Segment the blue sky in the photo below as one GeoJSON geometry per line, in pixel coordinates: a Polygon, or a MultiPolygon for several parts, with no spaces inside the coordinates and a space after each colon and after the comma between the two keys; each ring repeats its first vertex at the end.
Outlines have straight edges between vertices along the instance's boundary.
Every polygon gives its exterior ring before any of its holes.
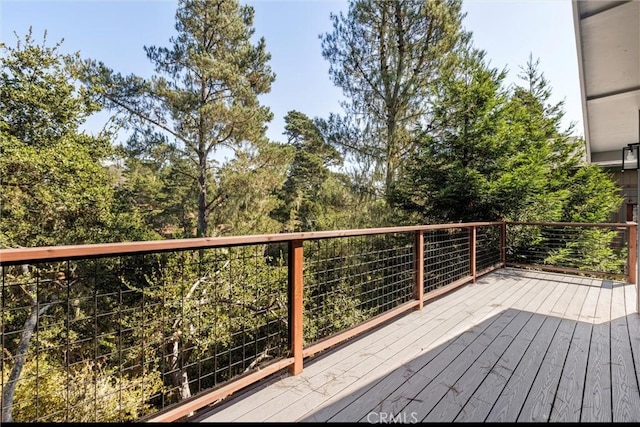
{"type": "MultiPolygon", "coordinates": [[[[174,17],[177,0],[40,0],[0,0],[0,41],[15,46],[14,30],[22,37],[32,25],[36,40],[40,40],[45,29],[48,33],[47,39],[50,44],[65,38],[61,49],[66,52],[80,51],[82,56],[100,60],[123,74],[134,73],[148,77],[154,71],[143,50],[143,46],[167,46],[169,39],[174,33],[174,17]]],[[[577,123],[575,134],[583,135],[582,119],[576,49],[570,0],[506,0],[502,1],[480,0],[467,0],[462,4],[467,16],[462,24],[473,33],[474,45],[485,50],[493,66],[510,70],[506,82],[516,83],[519,66],[525,64],[530,53],[541,61],[542,70],[554,89],[554,101],[565,100],[565,125],[572,121],[577,123]]],[[[277,75],[271,92],[260,99],[275,114],[267,133],[271,139],[282,140],[283,118],[289,110],[296,109],[310,116],[327,117],[330,112],[340,112],[341,90],[333,86],[328,75],[329,64],[322,58],[319,35],[332,30],[328,14],[347,10],[347,2],[342,0],[252,0],[242,2],[254,6],[256,36],[265,36],[268,51],[272,54],[271,66],[277,75]]],[[[100,117],[89,124],[97,128],[100,117]]]]}

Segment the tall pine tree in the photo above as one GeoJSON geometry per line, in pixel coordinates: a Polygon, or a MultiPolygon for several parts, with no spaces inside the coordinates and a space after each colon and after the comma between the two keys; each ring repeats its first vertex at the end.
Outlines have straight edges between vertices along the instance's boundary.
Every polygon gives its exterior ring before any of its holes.
{"type": "Polygon", "coordinates": [[[461,0],[352,0],[347,14],[332,15],[333,32],[324,34],[322,38],[323,55],[330,63],[330,75],[334,83],[341,88],[347,100],[343,104],[349,122],[363,133],[362,145],[356,148],[373,156],[384,172],[384,186],[387,196],[394,184],[402,163],[416,146],[412,131],[417,124],[428,122],[431,114],[429,100],[441,66],[450,50],[467,37],[461,29],[461,0]]]}
{"type": "Polygon", "coordinates": [[[499,217],[501,209],[493,203],[490,197],[490,182],[500,170],[500,158],[505,152],[505,142],[499,138],[500,129],[505,125],[503,112],[506,95],[501,86],[506,74],[486,65],[484,52],[470,48],[461,52],[455,62],[441,76],[437,88],[433,111],[433,120],[429,128],[425,130],[417,151],[407,162],[406,173],[399,180],[393,199],[399,206],[410,212],[418,214],[417,221],[434,221],[439,222],[489,220],[499,217]]]}
{"type": "Polygon", "coordinates": [[[400,179],[393,201],[420,220],[437,222],[487,220],[607,222],[612,212],[617,211],[620,201],[616,185],[607,174],[596,166],[583,164],[583,140],[569,137],[572,130],[562,128],[563,103],[551,103],[551,87],[539,69],[539,63],[530,59],[520,74],[522,85],[512,88],[509,94],[503,87],[504,73],[491,68],[486,63],[482,52],[470,49],[459,52],[458,60],[441,79],[435,104],[433,125],[425,132],[416,155],[408,162],[407,173],[400,179]]]}
{"type": "Polygon", "coordinates": [[[189,161],[191,167],[181,172],[191,177],[197,185],[197,236],[208,236],[211,232],[209,220],[212,211],[221,200],[216,180],[217,176],[212,157],[216,152],[225,147],[235,152],[244,151],[252,159],[256,159],[255,148],[267,145],[264,133],[272,115],[268,107],[260,105],[258,95],[269,92],[275,76],[268,64],[271,56],[266,50],[264,37],[252,44],[254,8],[239,5],[236,0],[181,0],[176,15],[177,35],[170,40],[170,47],[144,47],[148,58],[155,65],[156,75],[148,81],[134,75],[124,77],[107,68],[104,64],[91,61],[85,63],[86,82],[99,88],[105,105],[124,114],[135,131],[148,135],[154,132],[163,135],[150,140],[167,140],[179,154],[189,161]]]}

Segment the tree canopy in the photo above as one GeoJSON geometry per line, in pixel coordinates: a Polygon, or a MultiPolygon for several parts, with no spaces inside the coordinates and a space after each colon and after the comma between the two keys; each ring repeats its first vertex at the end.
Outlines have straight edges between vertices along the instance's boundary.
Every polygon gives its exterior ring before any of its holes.
{"type": "Polygon", "coordinates": [[[411,154],[416,142],[411,130],[418,124],[428,123],[431,117],[430,100],[442,66],[447,61],[449,52],[465,37],[462,26],[461,0],[433,1],[403,0],[394,1],[381,0],[358,0],[350,2],[347,14],[331,15],[333,31],[322,36],[322,53],[330,64],[329,74],[334,83],[341,88],[347,100],[343,104],[347,117],[364,136],[362,150],[373,156],[385,172],[385,190],[387,195],[394,184],[403,160],[411,154]]]}
{"type": "Polygon", "coordinates": [[[270,58],[264,38],[252,44],[254,10],[249,6],[240,6],[236,0],[181,0],[176,13],[176,36],[170,40],[171,47],[144,47],[148,58],[154,64],[156,73],[149,81],[134,75],[124,77],[97,61],[86,61],[83,67],[84,79],[101,94],[101,100],[105,106],[123,115],[135,131],[135,141],[141,148],[161,142],[174,149],[176,155],[187,160],[179,172],[192,178],[197,189],[197,236],[209,236],[211,232],[209,221],[212,211],[218,208],[224,192],[220,187],[220,175],[212,157],[215,152],[225,147],[252,161],[257,157],[252,151],[266,145],[265,123],[271,120],[272,115],[268,107],[260,105],[258,95],[268,93],[275,76],[268,64],[270,58]]]}
{"type": "MultiPolygon", "coordinates": [[[[563,103],[552,103],[552,88],[534,57],[521,67],[519,84],[506,86],[507,71],[492,67],[485,52],[474,47],[471,34],[464,29],[460,0],[351,0],[347,14],[331,15],[333,30],[321,36],[322,51],[330,66],[329,76],[347,97],[343,110],[318,118],[290,109],[281,141],[269,141],[264,132],[273,114],[260,100],[275,80],[265,39],[254,35],[254,10],[234,0],[179,0],[175,18],[176,35],[167,46],[143,48],[155,69],[153,77],[125,76],[99,61],[60,53],[60,44],[37,43],[30,31],[12,47],[0,43],[0,248],[5,248],[373,227],[427,223],[506,220],[604,222],[621,206],[620,188],[605,170],[583,162],[584,141],[562,126],[563,103]],[[125,138],[115,132],[86,133],[82,128],[89,115],[102,110],[126,130],[125,138]]],[[[99,412],[105,421],[134,419],[254,369],[263,361],[287,357],[287,249],[280,244],[243,246],[100,258],[3,266],[2,333],[2,420],[88,421],[99,412]]],[[[305,245],[304,294],[304,339],[310,342],[352,326],[389,308],[385,293],[413,283],[412,236],[392,235],[393,251],[383,237],[373,235],[305,245]]],[[[570,244],[587,254],[575,263],[582,268],[619,268],[625,261],[611,249],[615,231],[580,232],[570,244]]],[[[452,249],[435,239],[429,257],[446,258],[452,249]]],[[[459,271],[433,272],[424,282],[443,283],[459,271]]],[[[542,240],[541,233],[521,234],[516,245],[542,240]]],[[[569,251],[558,251],[549,258],[565,259],[569,251]]],[[[393,300],[405,302],[413,296],[406,292],[393,300]]],[[[463,229],[455,239],[468,241],[463,229]]]]}
{"type": "Polygon", "coordinates": [[[41,44],[36,43],[30,31],[23,39],[19,39],[15,47],[0,45],[3,53],[0,59],[0,184],[0,245],[4,248],[111,241],[133,237],[144,238],[145,232],[132,232],[140,226],[139,218],[128,213],[118,214],[115,204],[113,180],[105,167],[113,151],[110,139],[91,136],[79,129],[88,116],[99,109],[87,89],[74,83],[78,77],[71,66],[77,57],[58,53],[59,43],[51,47],[46,45],[46,34],[41,44]],[[126,228],[134,234],[129,236],[126,228]]]}
{"type": "Polygon", "coordinates": [[[438,97],[434,107],[434,121],[430,132],[424,132],[416,155],[408,162],[406,175],[401,177],[393,201],[407,212],[417,214],[417,220],[434,222],[494,220],[537,221],[607,221],[620,205],[619,190],[608,174],[596,166],[583,164],[584,140],[570,137],[571,129],[566,130],[561,128],[562,104],[549,105],[551,89],[539,68],[539,62],[530,58],[520,74],[522,84],[506,90],[503,83],[505,73],[488,66],[481,51],[469,50],[463,52],[455,64],[440,80],[438,97]]]}

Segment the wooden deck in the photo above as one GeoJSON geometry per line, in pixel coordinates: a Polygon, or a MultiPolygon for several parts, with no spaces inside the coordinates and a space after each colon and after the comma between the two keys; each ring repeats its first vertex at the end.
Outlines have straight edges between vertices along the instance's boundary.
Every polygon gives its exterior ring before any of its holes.
{"type": "Polygon", "coordinates": [[[305,421],[354,422],[481,421],[525,422],[530,421],[640,421],[640,317],[636,312],[636,293],[634,285],[575,276],[510,269],[501,269],[425,306],[423,310],[409,313],[369,333],[305,362],[303,374],[294,377],[285,373],[274,376],[194,417],[196,421],[219,422],[305,421]]]}

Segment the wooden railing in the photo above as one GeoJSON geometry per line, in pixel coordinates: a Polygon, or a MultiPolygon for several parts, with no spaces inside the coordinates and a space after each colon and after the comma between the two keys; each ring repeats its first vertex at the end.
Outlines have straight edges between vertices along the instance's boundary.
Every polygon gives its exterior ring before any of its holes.
{"type": "Polygon", "coordinates": [[[635,223],[580,223],[558,222],[509,222],[505,224],[506,250],[505,258],[507,266],[531,268],[555,272],[575,274],[588,274],[594,276],[626,280],[630,283],[636,284],[637,240],[637,227],[635,223]]]}
{"type": "MultiPolygon", "coordinates": [[[[75,322],[93,321],[96,330],[82,329],[60,346],[65,355],[58,362],[69,379],[80,362],[71,363],[71,351],[76,348],[75,359],[94,356],[103,364],[111,364],[121,377],[156,369],[169,391],[153,393],[137,411],[138,418],[156,421],[177,420],[285,368],[294,376],[302,372],[305,358],[360,334],[410,310],[422,309],[425,303],[505,265],[627,277],[630,282],[635,283],[635,224],[586,224],[480,222],[403,227],[140,242],[1,250],[2,281],[2,390],[20,383],[7,381],[8,371],[21,358],[38,358],[50,349],[36,334],[27,351],[19,354],[19,343],[28,333],[26,315],[52,306],[47,318],[38,319],[37,331],[44,336],[54,325],[72,328],[75,322]],[[558,265],[543,261],[574,261],[573,252],[561,248],[562,243],[578,252],[587,248],[581,239],[597,237],[601,250],[609,237],[609,255],[619,257],[602,264],[607,270],[558,265]],[[181,354],[169,355],[167,344],[178,346],[175,335],[166,331],[204,314],[215,317],[215,324],[190,325],[209,345],[191,344],[183,337],[179,342],[181,354]],[[111,346],[127,341],[127,351],[136,351],[145,356],[126,369],[122,353],[101,352],[100,346],[107,340],[111,346]],[[176,400],[179,387],[170,388],[167,384],[180,369],[189,375],[193,396],[176,400]],[[143,323],[126,329],[119,319],[108,326],[98,319],[116,318],[125,311],[140,318],[143,323]],[[574,240],[554,237],[559,226],[567,230],[607,230],[611,233],[568,233],[574,240]],[[66,302],[48,288],[53,286],[66,290],[66,302]],[[621,265],[620,257],[626,258],[622,270],[612,271],[621,265]],[[142,344],[134,340],[138,333],[145,339],[142,344]],[[171,286],[183,292],[170,294],[171,286]],[[84,344],[95,349],[83,352],[84,344]],[[195,296],[201,286],[202,297],[195,296]]],[[[72,420],[73,403],[66,402],[66,410],[50,415],[40,406],[38,418],[18,421],[72,420]]],[[[22,402],[23,406],[40,403],[37,389],[31,402],[22,402]]],[[[97,401],[91,402],[97,412],[94,421],[100,421],[97,401]]],[[[4,401],[1,410],[6,412],[11,410],[4,401]]]]}

